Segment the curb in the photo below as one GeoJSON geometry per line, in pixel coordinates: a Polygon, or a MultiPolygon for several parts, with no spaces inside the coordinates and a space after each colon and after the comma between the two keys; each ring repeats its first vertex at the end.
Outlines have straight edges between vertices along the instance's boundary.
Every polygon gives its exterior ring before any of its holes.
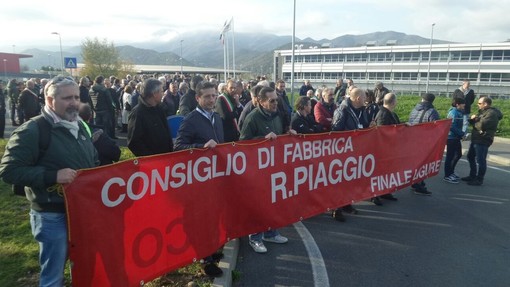
{"type": "Polygon", "coordinates": [[[510,139],[508,138],[498,137],[494,137],[494,142],[501,143],[510,144],[510,139]]]}
{"type": "MultiPolygon", "coordinates": [[[[501,165],[510,166],[510,159],[501,156],[493,155],[490,154],[490,150],[489,148],[489,153],[487,156],[487,161],[488,161],[499,164],[501,165]]],[[[463,148],[462,150],[462,154],[464,157],[467,153],[468,151],[468,149],[463,148]]]]}
{"type": "Polygon", "coordinates": [[[217,287],[228,287],[232,286],[232,271],[236,268],[237,259],[239,248],[239,239],[233,239],[225,244],[223,248],[223,252],[224,256],[222,260],[220,261],[218,265],[223,271],[223,276],[218,278],[214,279],[212,286],[217,287]]]}

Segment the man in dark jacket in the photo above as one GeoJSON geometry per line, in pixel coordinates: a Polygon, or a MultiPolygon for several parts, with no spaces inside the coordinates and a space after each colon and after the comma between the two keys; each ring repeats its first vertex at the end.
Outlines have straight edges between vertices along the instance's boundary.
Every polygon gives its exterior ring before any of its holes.
{"type": "Polygon", "coordinates": [[[227,92],[218,96],[215,107],[215,111],[219,114],[222,119],[224,135],[225,142],[231,142],[239,140],[239,134],[238,121],[241,114],[243,110],[243,108],[239,101],[239,96],[237,86],[235,80],[229,80],[227,83],[227,92]]]}
{"type": "Polygon", "coordinates": [[[463,82],[462,86],[455,90],[453,94],[453,98],[460,98],[464,99],[465,103],[464,112],[464,121],[463,132],[467,131],[469,115],[471,114],[471,107],[475,100],[476,95],[475,97],[474,91],[470,88],[470,81],[466,79],[463,82]]]}
{"type": "Polygon", "coordinates": [[[96,76],[95,82],[90,91],[90,96],[94,104],[95,116],[95,123],[100,126],[102,126],[107,135],[113,139],[115,136],[113,127],[112,122],[114,115],[114,106],[110,92],[104,84],[104,76],[96,76]]]}
{"type": "MultiPolygon", "coordinates": [[[[425,122],[431,122],[439,120],[439,114],[433,105],[435,99],[435,95],[430,93],[422,94],[422,99],[420,103],[417,104],[410,114],[408,122],[409,125],[413,125],[425,122]]],[[[431,192],[427,190],[426,186],[425,181],[420,181],[422,182],[415,183],[411,186],[415,194],[422,195],[426,195],[430,196],[431,192]]]]}
{"type": "Polygon", "coordinates": [[[41,108],[39,101],[39,97],[35,90],[35,83],[31,80],[26,81],[26,88],[22,91],[18,100],[18,107],[23,111],[24,121],[27,121],[36,115],[40,114],[41,108]]]}
{"type": "Polygon", "coordinates": [[[179,105],[178,114],[185,116],[195,109],[197,104],[197,101],[195,97],[196,93],[195,90],[197,85],[204,80],[202,76],[196,75],[191,80],[190,85],[190,89],[181,97],[179,101],[179,105]]]}
{"type": "Polygon", "coordinates": [[[382,82],[377,82],[374,88],[375,103],[380,106],[384,105],[383,104],[383,100],[384,96],[385,95],[390,92],[389,91],[384,85],[382,82]]]}
{"type": "MultiPolygon", "coordinates": [[[[366,110],[364,106],[366,98],[365,90],[354,88],[350,92],[350,96],[345,98],[341,105],[335,110],[333,118],[332,131],[346,131],[367,128],[371,125],[366,115],[366,110]]],[[[351,204],[335,209],[332,215],[334,219],[341,222],[346,221],[342,214],[342,210],[350,213],[357,214],[358,212],[351,204]]]]}
{"type": "MultiPolygon", "coordinates": [[[[214,148],[218,144],[224,142],[223,127],[220,116],[214,111],[214,107],[218,94],[214,83],[203,81],[196,86],[196,93],[197,107],[185,117],[180,126],[175,146],[175,150],[181,150],[193,148],[214,148]]],[[[223,274],[222,270],[216,265],[213,255],[205,257],[203,268],[205,273],[210,276],[218,277],[223,274]]],[[[207,240],[213,240],[212,237],[207,240]]]]}
{"type": "Polygon", "coordinates": [[[483,184],[485,174],[487,168],[486,159],[490,145],[492,145],[499,121],[503,118],[502,112],[492,106],[492,99],[488,97],[481,97],[478,101],[479,110],[477,115],[472,115],[469,121],[473,128],[471,137],[471,141],[467,156],[470,166],[470,175],[461,179],[471,185],[478,186],[483,184]],[[478,171],[477,168],[477,162],[478,164],[478,171]]]}
{"type": "Polygon", "coordinates": [[[142,156],[166,153],[173,151],[173,142],[171,136],[170,129],[167,122],[165,113],[160,105],[163,94],[163,89],[162,84],[159,80],[152,78],[148,78],[143,82],[139,99],[139,104],[131,110],[128,120],[128,129],[127,138],[128,148],[137,156],[142,156]]]}
{"type": "Polygon", "coordinates": [[[7,183],[25,186],[26,198],[31,202],[30,219],[33,237],[39,242],[40,251],[39,260],[41,265],[40,280],[40,286],[64,286],[64,270],[68,253],[66,209],[63,196],[53,190],[55,185],[71,183],[75,179],[78,169],[91,168],[97,165],[97,153],[85,128],[78,120],[78,106],[80,102],[78,84],[71,79],[60,77],[55,77],[45,87],[45,99],[46,103],[41,116],[47,121],[46,125],[50,128],[49,141],[46,151],[41,155],[39,148],[40,128],[36,121],[30,120],[15,130],[10,138],[0,165],[0,177],[7,183]]]}

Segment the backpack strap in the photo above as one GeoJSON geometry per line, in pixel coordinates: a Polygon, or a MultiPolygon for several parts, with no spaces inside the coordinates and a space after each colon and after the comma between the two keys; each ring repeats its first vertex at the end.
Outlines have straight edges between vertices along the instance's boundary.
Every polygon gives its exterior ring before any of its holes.
{"type": "Polygon", "coordinates": [[[430,108],[430,107],[424,110],[423,111],[419,120],[419,123],[422,123],[425,115],[426,113],[430,108]]]}
{"type": "Polygon", "coordinates": [[[37,123],[39,132],[39,152],[38,161],[43,157],[49,146],[52,126],[51,125],[44,117],[45,116],[39,116],[32,119],[37,123]]]}

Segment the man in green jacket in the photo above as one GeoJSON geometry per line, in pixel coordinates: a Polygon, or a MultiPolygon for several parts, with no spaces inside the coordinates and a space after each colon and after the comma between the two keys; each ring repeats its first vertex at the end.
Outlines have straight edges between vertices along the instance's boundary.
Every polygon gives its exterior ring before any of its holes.
{"type": "Polygon", "coordinates": [[[492,145],[499,121],[502,119],[502,112],[492,106],[492,99],[488,97],[480,97],[477,104],[479,109],[478,114],[470,117],[469,122],[473,128],[472,130],[471,141],[467,156],[470,166],[470,172],[469,176],[463,177],[462,180],[467,181],[468,185],[479,186],[483,184],[484,177],[487,168],[486,159],[490,145],[492,145]],[[478,164],[478,171],[477,168],[477,162],[478,164]]]}
{"type": "Polygon", "coordinates": [[[64,269],[68,251],[67,240],[67,226],[65,202],[63,197],[57,189],[58,185],[70,183],[75,179],[78,169],[91,168],[98,164],[97,153],[85,128],[78,120],[78,109],[80,101],[78,84],[71,79],[62,77],[55,77],[45,87],[45,106],[41,115],[25,123],[15,130],[9,140],[0,164],[0,176],[6,183],[24,186],[26,197],[31,203],[30,219],[33,237],[39,242],[39,258],[41,267],[40,280],[40,286],[64,286],[64,269]],[[39,142],[41,138],[40,133],[45,132],[43,128],[49,129],[49,141],[45,150],[40,150],[39,142]],[[43,117],[47,122],[44,126],[36,121],[38,117],[43,117]]]}

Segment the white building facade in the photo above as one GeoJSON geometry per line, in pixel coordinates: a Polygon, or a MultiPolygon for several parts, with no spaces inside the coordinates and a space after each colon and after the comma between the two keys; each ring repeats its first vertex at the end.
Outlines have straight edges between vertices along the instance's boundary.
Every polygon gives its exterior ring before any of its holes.
{"type": "MultiPolygon", "coordinates": [[[[299,87],[305,80],[310,80],[314,87],[325,85],[334,88],[337,79],[351,78],[357,86],[366,89],[372,89],[377,81],[381,81],[389,89],[399,94],[420,94],[425,92],[428,80],[428,91],[437,95],[449,95],[462,84],[463,79],[468,79],[477,96],[482,95],[489,95],[496,98],[501,97],[508,98],[510,94],[510,43],[496,43],[484,44],[450,44],[391,46],[370,46],[346,48],[325,48],[295,49],[294,54],[294,79],[295,87],[299,87]]],[[[281,78],[290,83],[292,67],[292,50],[275,50],[274,55],[274,74],[277,79],[281,78]]]]}

